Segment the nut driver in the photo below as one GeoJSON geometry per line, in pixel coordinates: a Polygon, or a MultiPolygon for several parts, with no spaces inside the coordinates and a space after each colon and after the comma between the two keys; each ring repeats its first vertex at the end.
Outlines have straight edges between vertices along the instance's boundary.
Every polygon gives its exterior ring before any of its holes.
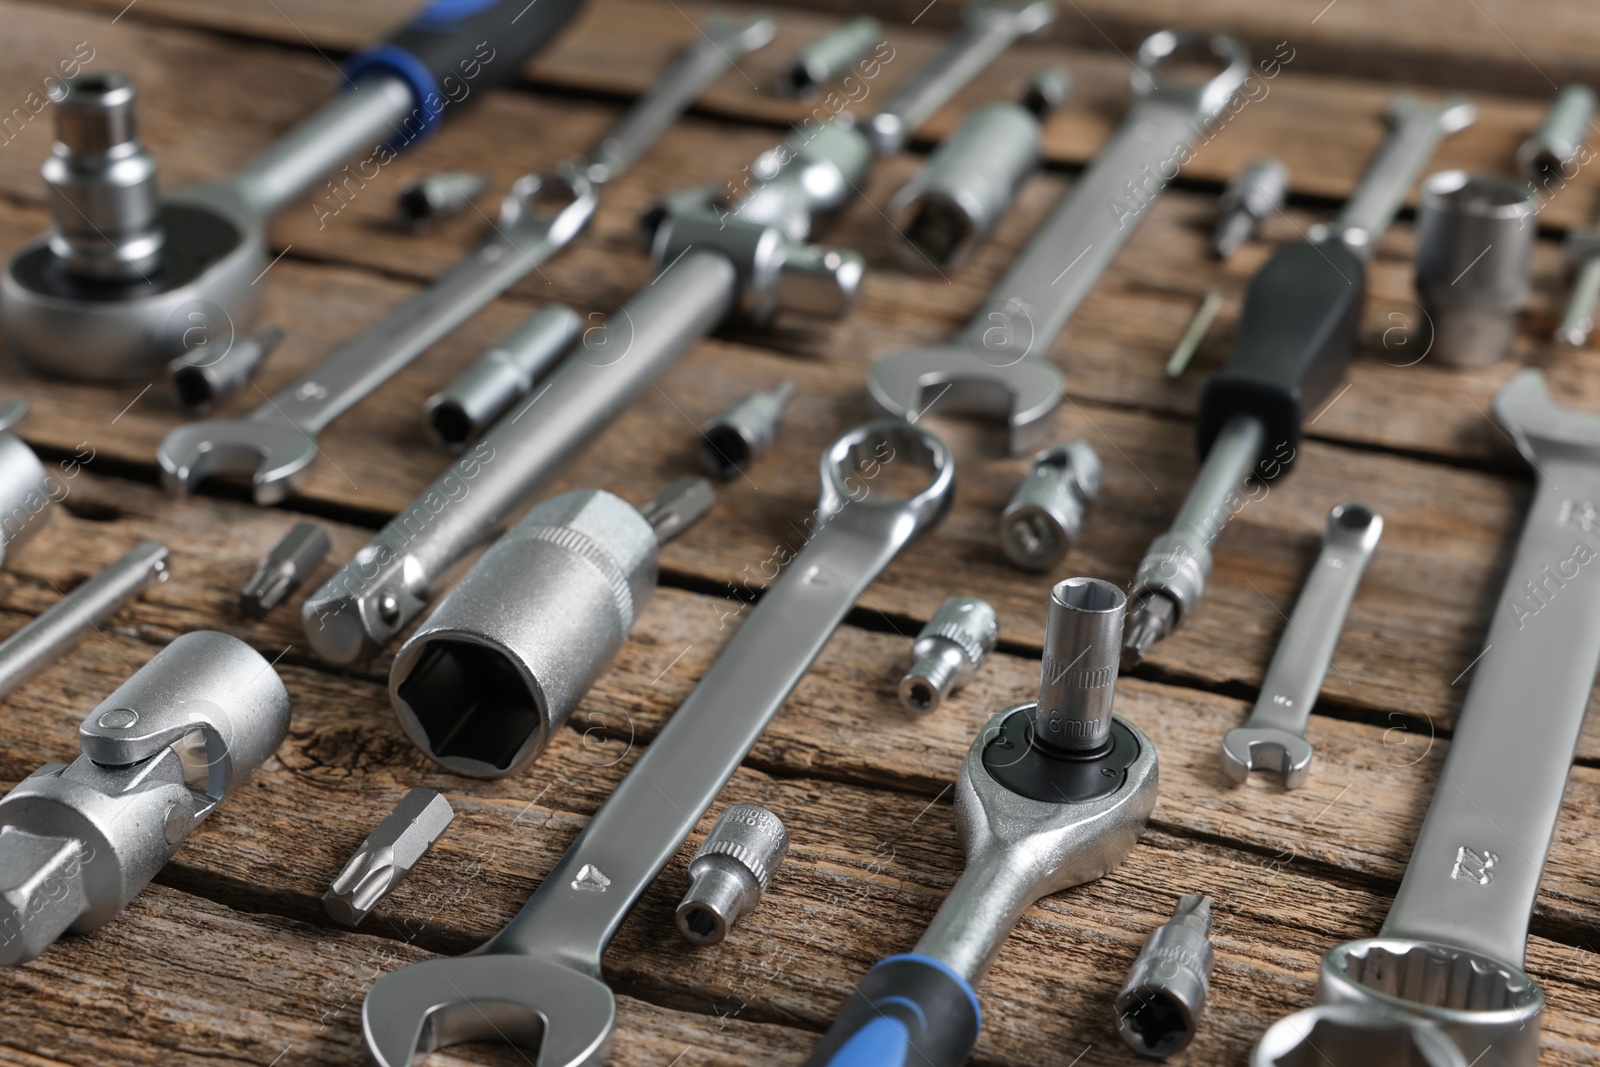
{"type": "Polygon", "coordinates": [[[854,428],[832,444],[823,457],[816,531],[756,604],[711,668],[508,926],[472,954],[408,965],[377,980],[363,1005],[363,1032],[368,1061],[381,1067],[403,1067],[421,1052],[467,1041],[504,1041],[537,1051],[538,1067],[584,1067],[606,1063],[616,1015],[615,997],[602,978],[601,962],[608,944],[648,886],[670,862],[866,587],[915,536],[941,521],[953,496],[954,459],[939,438],[901,422],[882,420],[854,428]],[[892,463],[929,473],[926,488],[903,500],[870,481],[878,470],[892,463]]]}
{"type": "Polygon", "coordinates": [[[1052,588],[1038,700],[1001,710],[986,723],[969,749],[956,786],[955,815],[966,852],[966,868],[911,953],[887,957],[870,970],[808,1060],[805,1067],[958,1067],[966,1062],[981,1030],[981,1012],[975,988],[1026,909],[1045,896],[1104,876],[1123,862],[1153,809],[1157,794],[1157,757],[1153,744],[1135,726],[1111,714],[1126,599],[1116,586],[1093,578],[1072,578],[1052,588]]]}
{"type": "Polygon", "coordinates": [[[354,57],[342,71],[347,91],[304,121],[231,179],[157,197],[153,161],[143,152],[147,173],[141,182],[122,185],[119,168],[110,164],[140,147],[132,131],[132,86],[116,75],[87,75],[70,87],[71,113],[58,110],[58,145],[52,163],[67,163],[77,179],[57,184],[57,229],[23,247],[11,260],[0,286],[0,312],[13,351],[32,368],[54,375],[101,383],[161,374],[168,361],[186,352],[185,335],[200,321],[213,333],[245,330],[257,314],[264,286],[253,284],[267,265],[265,229],[271,219],[350,157],[388,142],[388,152],[424,137],[441,123],[448,99],[462,99],[513,79],[522,63],[559,32],[579,9],[581,0],[543,0],[530,8],[523,0],[467,4],[435,0],[386,42],[354,57]],[[64,255],[64,241],[76,245],[75,254],[64,255]]]}
{"type": "Polygon", "coordinates": [[[738,310],[756,323],[769,323],[781,310],[839,316],[850,310],[863,265],[858,254],[807,243],[815,218],[834,212],[864,184],[866,168],[881,145],[895,146],[1011,42],[1049,22],[1054,8],[1038,0],[1019,5],[979,3],[967,10],[964,29],[890,97],[883,111],[864,124],[837,122],[796,134],[758,159],[750,171],[760,177],[734,208],[723,210],[710,190],[693,189],[671,196],[646,217],[659,274],[610,317],[604,346],[579,347],[551,372],[530,400],[508,414],[307,600],[303,613],[305,633],[316,654],[326,662],[350,666],[371,659],[425,608],[443,574],[550,483],[577,454],[696,343],[738,310]]]}
{"type": "Polygon", "coordinates": [[[1316,227],[1306,240],[1283,246],[1258,270],[1248,289],[1230,361],[1204,386],[1197,418],[1197,439],[1202,465],[1171,528],[1152,541],[1137,569],[1125,642],[1125,660],[1135,662],[1181,623],[1202,597],[1212,564],[1211,547],[1231,516],[1231,501],[1254,469],[1278,478],[1294,467],[1305,413],[1321,404],[1339,381],[1356,349],[1366,286],[1366,262],[1440,140],[1475,121],[1475,108],[1458,96],[1437,105],[1425,105],[1403,95],[1395,98],[1389,110],[1390,131],[1332,227],[1316,227]]]}
{"type": "Polygon", "coordinates": [[[311,370],[270,397],[244,420],[215,420],[173,429],[157,448],[163,483],[170,491],[183,494],[216,473],[249,474],[256,503],[266,505],[279,502],[304,483],[319,452],[315,439],[320,431],[456,327],[575,238],[591,219],[601,187],[637,158],[703,90],[741,55],[768,42],[774,29],[771,20],[763,16],[739,24],[716,19],[615,126],[589,161],[521,178],[504,201],[498,226],[476,250],[311,370]]]}
{"type": "Polygon", "coordinates": [[[872,400],[886,413],[910,420],[935,403],[942,412],[977,415],[1007,422],[1010,453],[1018,454],[1042,448],[1050,434],[1049,418],[1064,397],[1062,373],[1045,359],[1052,342],[1092,288],[1208,124],[1227,106],[1250,72],[1244,46],[1228,35],[1201,35],[1160,30],[1140,45],[1132,78],[1135,101],[1119,129],[1061,201],[961,333],[948,343],[896,352],[877,360],[868,374],[872,400]],[[1201,50],[1224,69],[1197,85],[1164,75],[1166,61],[1201,50]]]}
{"type": "Polygon", "coordinates": [[[1511,378],[1495,400],[1496,416],[1536,474],[1536,489],[1430,804],[1403,880],[1378,937],[1336,945],[1321,961],[1316,1006],[1274,1024],[1254,1050],[1254,1067],[1329,1062],[1335,1064],[1412,1063],[1429,1067],[1533,1067],[1538,1058],[1543,993],[1522,967],[1531,914],[1600,659],[1600,610],[1592,507],[1586,503],[1600,498],[1600,416],[1563,407],[1548,395],[1541,372],[1525,369],[1511,378]]]}

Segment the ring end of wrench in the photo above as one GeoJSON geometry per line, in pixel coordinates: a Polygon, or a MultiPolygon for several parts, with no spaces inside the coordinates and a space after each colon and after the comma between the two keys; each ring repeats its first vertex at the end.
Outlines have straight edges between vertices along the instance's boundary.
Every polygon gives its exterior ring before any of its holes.
{"type": "Polygon", "coordinates": [[[1266,727],[1241,726],[1228,731],[1221,745],[1221,768],[1234,784],[1244,784],[1252,770],[1264,770],[1279,774],[1286,789],[1298,789],[1307,779],[1314,752],[1313,748],[1304,738],[1282,730],[1266,727]]]}

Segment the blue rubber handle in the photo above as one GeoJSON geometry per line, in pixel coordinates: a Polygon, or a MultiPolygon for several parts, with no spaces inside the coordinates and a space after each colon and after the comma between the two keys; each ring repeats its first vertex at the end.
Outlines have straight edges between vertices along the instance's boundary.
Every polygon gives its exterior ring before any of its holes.
{"type": "Polygon", "coordinates": [[[379,72],[400,78],[411,89],[416,102],[415,135],[405,138],[408,144],[435,130],[449,105],[464,103],[484,90],[514,80],[523,62],[542,48],[574,17],[583,0],[434,0],[386,42],[353,56],[345,65],[345,74],[352,85],[363,75],[379,72]]]}
{"type": "Polygon", "coordinates": [[[870,970],[803,1067],[959,1067],[967,1061],[981,1031],[981,1010],[976,994],[965,979],[941,961],[914,953],[887,957],[870,970]]]}

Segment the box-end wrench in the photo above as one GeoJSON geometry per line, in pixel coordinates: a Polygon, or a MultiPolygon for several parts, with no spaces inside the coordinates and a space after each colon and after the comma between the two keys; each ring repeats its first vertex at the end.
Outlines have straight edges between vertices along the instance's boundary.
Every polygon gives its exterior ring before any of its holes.
{"type": "Polygon", "coordinates": [[[1212,565],[1211,547],[1236,510],[1240,487],[1252,476],[1269,481],[1287,474],[1295,464],[1305,416],[1331,394],[1356,351],[1366,289],[1366,262],[1440,140],[1475,121],[1475,108],[1459,96],[1433,106],[1403,95],[1393,99],[1388,116],[1391,129],[1333,225],[1313,227],[1307,239],[1283,246],[1257,271],[1248,289],[1230,361],[1204,387],[1197,414],[1197,443],[1202,465],[1172,526],[1151,543],[1137,568],[1125,641],[1125,660],[1135,663],[1182,622],[1202,598],[1212,565]]]}
{"type": "Polygon", "coordinates": [[[21,438],[11,431],[28,416],[29,406],[25,399],[18,398],[0,405],[0,565],[5,562],[45,526],[53,513],[53,504],[60,492],[36,454],[21,438]]]}
{"type": "Polygon", "coordinates": [[[213,420],[175,429],[160,444],[158,454],[164,484],[173,492],[187,492],[215,473],[249,474],[256,503],[275,504],[303,484],[318,453],[316,436],[327,425],[577,236],[592,217],[601,183],[612,178],[643,152],[736,57],[771,40],[772,20],[762,16],[738,24],[717,19],[624,116],[588,162],[563,167],[553,174],[523,176],[506,198],[498,227],[477,249],[323,362],[268,399],[244,420],[213,420]]]}
{"type": "Polygon", "coordinates": [[[1126,598],[1116,586],[1093,578],[1073,578],[1052,588],[1038,701],[1005,709],[989,720],[969,749],[957,783],[955,815],[966,854],[966,868],[912,952],[888,957],[873,966],[805,1065],[809,1067],[957,1067],[966,1062],[981,1030],[981,1012],[975,988],[1026,909],[1044,896],[1102,877],[1123,863],[1157,801],[1158,760],[1153,744],[1136,727],[1111,713],[1126,598]],[[1061,731],[1062,722],[1091,724],[1085,731],[1061,731]]]}
{"type": "Polygon", "coordinates": [[[1010,452],[1018,454],[1042,447],[1050,433],[1049,418],[1064,397],[1062,373],[1046,359],[1050,345],[1086,296],[1212,120],[1227,106],[1250,72],[1245,47],[1228,35],[1196,35],[1162,30],[1141,43],[1132,80],[1135,103],[1114,135],[1062,200],[959,336],[947,343],[896,352],[877,360],[869,374],[869,393],[878,406],[891,415],[909,419],[936,402],[941,411],[977,415],[1008,423],[1010,452]],[[1224,69],[1202,83],[1168,78],[1163,61],[1204,49],[1224,69]]]}
{"type": "Polygon", "coordinates": [[[539,1067],[584,1067],[606,1063],[615,1022],[615,997],[601,976],[601,961],[609,943],[644,891],[671,860],[867,586],[915,536],[941,521],[952,499],[954,460],[945,445],[932,435],[900,422],[878,421],[851,430],[830,446],[823,458],[816,531],[763,596],[700,682],[510,924],[473,954],[410,965],[378,979],[364,1000],[363,1033],[369,1061],[384,1067],[403,1067],[418,1053],[466,1041],[506,1041],[536,1049],[539,1067]],[[894,464],[928,472],[929,484],[909,499],[891,499],[893,490],[872,485],[873,478],[894,464]]]}
{"type": "Polygon", "coordinates": [[[1236,783],[1245,782],[1251,770],[1262,769],[1278,772],[1286,789],[1298,788],[1306,780],[1314,752],[1306,736],[1307,724],[1338,643],[1341,631],[1365,568],[1382,534],[1383,518],[1363,505],[1351,503],[1334,506],[1326,521],[1320,551],[1275,650],[1252,713],[1243,725],[1227,731],[1221,746],[1221,769],[1236,783]]]}
{"type": "Polygon", "coordinates": [[[351,156],[365,149],[378,166],[440,125],[448,101],[458,102],[515,78],[523,62],[559,32],[579,9],[582,0],[499,0],[469,4],[435,0],[387,42],[354,57],[342,71],[348,91],[296,127],[232,179],[158,197],[152,160],[141,180],[129,183],[114,162],[139,146],[132,129],[132,86],[115,75],[87,75],[68,84],[69,119],[52,165],[65,172],[55,178],[57,230],[28,244],[12,258],[0,287],[0,311],[13,352],[38,371],[82,380],[109,381],[156,375],[202,331],[209,345],[246,329],[257,313],[264,287],[253,284],[265,266],[265,229],[269,220],[351,156]],[[91,276],[95,263],[134,267],[117,278],[91,276]],[[100,150],[106,142],[118,146],[109,156],[100,150]]]}
{"type": "MultiPolygon", "coordinates": [[[[327,662],[348,665],[371,659],[425,608],[440,577],[539,492],[626,407],[670,369],[685,352],[739,309],[762,322],[783,311],[843,314],[851,306],[863,263],[858,254],[806,243],[816,217],[833,212],[862,185],[874,147],[856,124],[835,123],[801,131],[760,158],[750,170],[760,178],[731,209],[722,210],[711,190],[693,189],[670,198],[646,217],[661,273],[611,316],[600,344],[574,349],[526,403],[511,411],[306,601],[303,613],[304,630],[316,654],[327,662]]],[[[1054,10],[1041,0],[1018,5],[978,4],[968,11],[963,31],[891,99],[885,109],[903,126],[931,113],[961,86],[948,72],[972,76],[975,56],[993,58],[1001,41],[1009,42],[1047,23],[1054,10]]]]}
{"type": "Polygon", "coordinates": [[[1329,950],[1319,970],[1318,1006],[1274,1024],[1256,1048],[1255,1067],[1284,1067],[1302,1063],[1367,1064],[1372,1062],[1531,1067],[1538,1058],[1543,992],[1522,969],[1529,921],[1600,660],[1600,491],[1600,416],[1563,407],[1549,396],[1540,371],[1526,369],[1510,379],[1495,401],[1496,416],[1536,474],[1536,490],[1431,802],[1395,901],[1377,938],[1352,941],[1329,950]],[[1441,1033],[1460,1056],[1438,1052],[1441,1033]]]}

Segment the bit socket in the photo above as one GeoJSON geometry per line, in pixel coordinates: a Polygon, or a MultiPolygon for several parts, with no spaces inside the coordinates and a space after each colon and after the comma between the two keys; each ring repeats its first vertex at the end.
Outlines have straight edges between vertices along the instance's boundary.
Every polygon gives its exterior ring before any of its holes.
{"type": "Polygon", "coordinates": [[[744,472],[752,462],[769,448],[780,426],[785,409],[796,393],[795,385],[786,381],[768,389],[750,393],[700,428],[702,437],[701,462],[706,471],[726,481],[744,472]]]}
{"type": "Polygon", "coordinates": [[[483,434],[521,399],[532,392],[535,384],[581,336],[584,324],[577,313],[564,305],[550,303],[528,317],[442,391],[429,397],[424,405],[425,427],[435,443],[448,451],[459,452],[483,434]]]}
{"type": "Polygon", "coordinates": [[[736,803],[723,812],[689,864],[690,888],[676,910],[676,924],[681,934],[693,944],[705,946],[721,942],[738,919],[756,907],[786,855],[789,843],[787,831],[779,818],[761,805],[736,803]]]}
{"type": "Polygon", "coordinates": [[[1111,737],[1112,714],[1127,599],[1119,588],[1103,580],[1082,577],[1063,580],[1052,589],[1045,630],[1043,663],[1034,720],[1034,742],[1045,749],[1061,753],[1089,756],[1108,748],[1111,737]]]}
{"type": "Polygon", "coordinates": [[[266,328],[256,335],[235,340],[220,356],[212,351],[209,339],[171,361],[165,369],[175,404],[190,415],[204,415],[239,391],[254,377],[265,360],[284,338],[284,331],[276,326],[266,328]]]}
{"type": "Polygon", "coordinates": [[[1034,456],[1028,472],[999,519],[999,544],[1007,559],[1020,568],[1038,571],[1049,569],[1067,555],[1080,530],[1088,504],[1099,494],[1103,468],[1092,446],[1080,439],[1042,450],[1034,456]]]}
{"type": "Polygon", "coordinates": [[[1165,1058],[1183,1050],[1193,1039],[1205,1006],[1215,954],[1209,939],[1212,925],[1211,902],[1204,894],[1182,896],[1171,920],[1150,933],[1115,1004],[1119,1033],[1132,1050],[1148,1057],[1165,1058]]]}
{"type": "Polygon", "coordinates": [[[398,195],[396,204],[397,212],[403,224],[415,232],[424,231],[436,221],[464,213],[476,198],[484,194],[493,185],[489,175],[460,171],[446,171],[426,176],[403,188],[398,195]]]}
{"type": "Polygon", "coordinates": [[[878,20],[870,16],[860,16],[814,42],[801,51],[780,80],[779,89],[786,96],[796,99],[806,99],[814,95],[848,69],[882,38],[882,27],[878,20]]]}
{"type": "Polygon", "coordinates": [[[393,810],[363,842],[324,895],[323,902],[329,916],[344,925],[355,927],[400,883],[453,820],[454,812],[446,797],[431,788],[412,788],[393,810]]]}
{"type": "Polygon", "coordinates": [[[298,522],[258,564],[240,594],[239,605],[245,617],[260,619],[290,596],[321,563],[330,549],[330,540],[325,530],[312,522],[298,522]]]}
{"type": "Polygon", "coordinates": [[[995,646],[999,634],[995,609],[982,599],[970,596],[953,596],[943,602],[913,643],[913,665],[897,685],[900,701],[907,710],[920,713],[936,712],[950,693],[967,685],[995,646]]]}
{"type": "Polygon", "coordinates": [[[1278,160],[1262,159],[1250,163],[1228,183],[1219,201],[1219,215],[1213,239],[1213,250],[1219,258],[1227,259],[1253,236],[1262,221],[1269,215],[1281,208],[1286,199],[1288,179],[1287,168],[1278,160]]]}
{"type": "Polygon", "coordinates": [[[1557,96],[1539,129],[1520,146],[1516,158],[1519,172],[1530,181],[1544,186],[1559,185],[1573,177],[1596,109],[1596,94],[1589,86],[1574,84],[1563,89],[1557,96]]]}

